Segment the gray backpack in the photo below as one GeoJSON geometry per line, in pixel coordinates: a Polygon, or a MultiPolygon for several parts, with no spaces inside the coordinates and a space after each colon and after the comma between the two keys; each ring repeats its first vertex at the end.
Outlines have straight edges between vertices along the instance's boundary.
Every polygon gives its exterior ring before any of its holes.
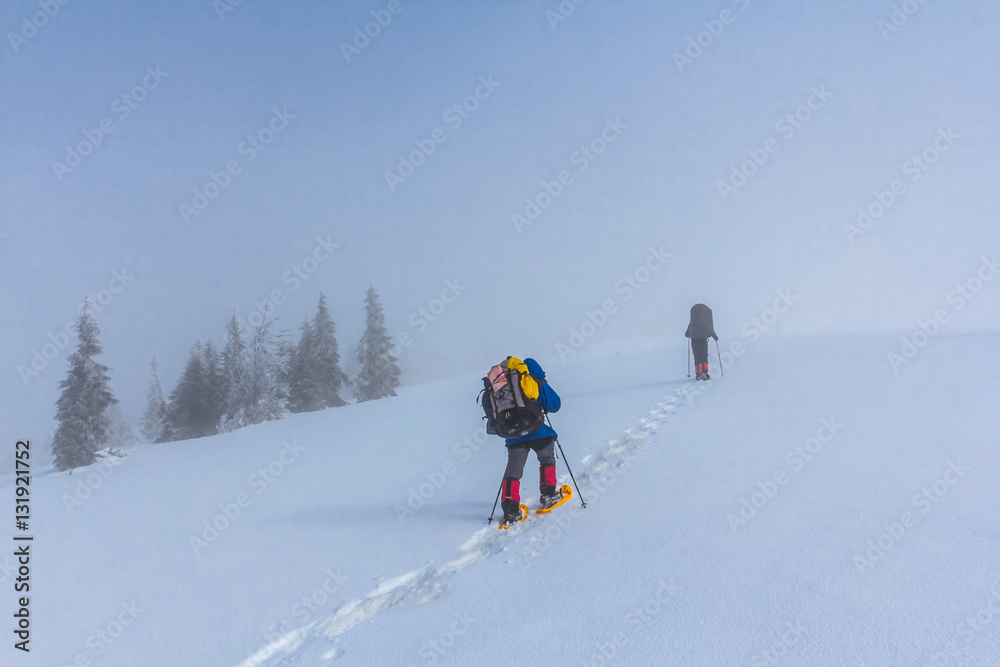
{"type": "Polygon", "coordinates": [[[480,395],[481,401],[487,423],[487,433],[494,434],[507,439],[523,437],[536,431],[544,422],[544,413],[537,401],[524,395],[521,385],[521,373],[513,369],[506,369],[507,360],[491,368],[487,376],[483,378],[484,388],[480,395]]]}

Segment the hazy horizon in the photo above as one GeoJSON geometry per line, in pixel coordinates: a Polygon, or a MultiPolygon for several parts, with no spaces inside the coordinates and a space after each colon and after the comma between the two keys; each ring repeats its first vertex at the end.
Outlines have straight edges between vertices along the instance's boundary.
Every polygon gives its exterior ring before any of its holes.
{"type": "Polygon", "coordinates": [[[197,1],[61,5],[32,32],[41,4],[18,0],[0,8],[0,77],[9,93],[0,102],[0,192],[6,363],[0,431],[10,440],[51,434],[58,390],[75,337],[26,382],[21,370],[73,320],[86,293],[112,298],[97,315],[114,391],[127,418],[136,419],[144,407],[150,360],[156,354],[165,393],[171,392],[194,341],[222,343],[226,322],[236,309],[246,318],[277,290],[279,323],[293,338],[324,290],[337,328],[342,359],[349,370],[364,324],[364,293],[370,283],[380,292],[390,334],[412,337],[401,358],[404,385],[479,369],[510,351],[548,357],[611,299],[613,307],[591,341],[635,335],[682,337],[692,303],[711,305],[723,344],[746,337],[742,329],[786,294],[797,298],[769,329],[789,333],[883,330],[914,331],[944,310],[949,331],[1000,329],[1000,281],[992,281],[1000,240],[994,164],[1000,146],[999,7],[979,2],[708,3],[431,3],[239,3],[197,1]]]}

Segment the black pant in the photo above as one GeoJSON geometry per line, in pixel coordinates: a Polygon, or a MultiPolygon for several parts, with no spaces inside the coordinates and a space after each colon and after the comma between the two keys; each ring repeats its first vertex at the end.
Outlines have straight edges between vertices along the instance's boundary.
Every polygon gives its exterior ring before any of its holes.
{"type": "Polygon", "coordinates": [[[708,364],[708,344],[707,339],[692,339],[691,342],[692,351],[694,356],[695,365],[708,364]]]}

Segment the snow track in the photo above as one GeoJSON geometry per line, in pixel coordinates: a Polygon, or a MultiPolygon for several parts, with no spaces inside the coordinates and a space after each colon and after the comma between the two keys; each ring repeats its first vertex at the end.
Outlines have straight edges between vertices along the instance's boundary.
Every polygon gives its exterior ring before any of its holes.
{"type": "MultiPolygon", "coordinates": [[[[326,619],[315,621],[287,633],[278,640],[264,645],[235,667],[269,667],[297,661],[302,650],[314,642],[334,641],[361,623],[389,610],[419,605],[436,600],[446,593],[449,587],[446,581],[452,575],[479,561],[499,553],[512,546],[512,541],[529,534],[543,522],[530,520],[502,532],[492,525],[478,530],[460,547],[457,557],[436,568],[428,566],[382,582],[367,596],[347,603],[326,619]]],[[[638,422],[638,426],[627,428],[619,436],[610,439],[600,451],[583,458],[584,468],[577,477],[584,499],[593,500],[600,497],[620,471],[628,468],[649,437],[684,403],[690,403],[708,390],[707,383],[687,383],[660,401],[638,422]]],[[[343,651],[334,645],[321,654],[326,661],[343,656],[343,651]]],[[[569,478],[561,481],[569,484],[569,478]]]]}

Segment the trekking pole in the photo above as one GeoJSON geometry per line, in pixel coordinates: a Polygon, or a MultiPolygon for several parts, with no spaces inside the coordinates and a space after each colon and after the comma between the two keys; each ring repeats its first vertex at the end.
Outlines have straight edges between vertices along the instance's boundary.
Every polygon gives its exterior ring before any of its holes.
{"type": "MultiPolygon", "coordinates": [[[[557,437],[555,441],[558,447],[563,459],[566,464],[568,470],[581,502],[583,508],[586,508],[586,504],[579,489],[579,487],[576,481],[564,452],[557,437]]],[[[546,419],[551,429],[551,423],[546,413],[546,419]]]]}
{"type": "Polygon", "coordinates": [[[488,525],[490,525],[492,521],[495,510],[498,503],[501,492],[503,487],[502,481],[498,491],[497,496],[490,516],[488,520],[488,525]]]}
{"type": "Polygon", "coordinates": [[[689,343],[688,347],[687,362],[687,377],[690,378],[691,376],[690,372],[691,354],[691,340],[692,339],[688,338],[689,343]]]}
{"type": "Polygon", "coordinates": [[[724,377],[724,370],[721,358],[721,353],[719,347],[718,339],[716,339],[717,349],[717,353],[719,358],[720,372],[722,377],[724,377]]]}
{"type": "Polygon", "coordinates": [[[557,438],[556,443],[559,449],[562,454],[563,459],[571,476],[572,481],[576,487],[578,496],[580,497],[581,503],[583,508],[586,508],[586,504],[580,492],[579,487],[577,483],[567,460],[559,442],[557,438]]]}

